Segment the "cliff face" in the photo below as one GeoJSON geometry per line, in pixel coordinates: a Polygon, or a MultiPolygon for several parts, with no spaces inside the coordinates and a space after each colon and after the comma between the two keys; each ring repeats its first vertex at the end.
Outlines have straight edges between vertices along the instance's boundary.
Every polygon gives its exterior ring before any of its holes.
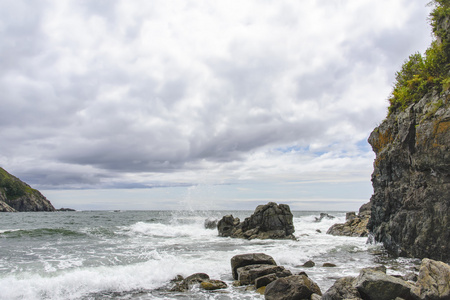
{"type": "Polygon", "coordinates": [[[33,189],[28,185],[7,172],[2,168],[0,168],[0,212],[23,211],[54,211],[55,209],[51,203],[37,190],[33,189]]]}
{"type": "Polygon", "coordinates": [[[417,257],[426,257],[450,262],[450,124],[450,91],[440,94],[435,92],[427,94],[420,101],[409,106],[406,110],[393,113],[379,126],[370,134],[369,141],[376,155],[372,177],[374,193],[371,198],[372,212],[368,227],[373,234],[376,241],[382,242],[387,250],[394,255],[417,257]]]}

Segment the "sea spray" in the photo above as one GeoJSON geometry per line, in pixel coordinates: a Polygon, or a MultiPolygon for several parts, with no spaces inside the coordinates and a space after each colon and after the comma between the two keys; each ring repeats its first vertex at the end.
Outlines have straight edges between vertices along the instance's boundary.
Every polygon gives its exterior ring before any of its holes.
{"type": "Polygon", "coordinates": [[[393,268],[389,272],[403,273],[416,263],[411,260],[396,260],[384,257],[379,246],[367,244],[366,238],[352,237],[337,237],[325,234],[332,224],[345,221],[345,212],[326,212],[336,217],[315,222],[320,212],[294,212],[295,240],[247,240],[218,237],[217,230],[204,228],[204,220],[208,218],[218,218],[229,213],[242,219],[250,215],[252,211],[135,211],[113,212],[98,211],[94,212],[62,212],[49,214],[37,213],[5,214],[0,220],[0,299],[224,299],[263,299],[258,294],[232,287],[230,260],[236,254],[262,252],[272,256],[279,265],[283,265],[294,273],[304,271],[325,291],[340,277],[349,275],[356,276],[362,267],[373,266],[383,263],[393,268]],[[168,292],[165,288],[176,275],[187,276],[198,272],[207,273],[211,278],[225,281],[230,288],[214,293],[195,289],[184,294],[168,292]],[[306,268],[302,266],[307,260],[312,260],[317,264],[312,268],[306,268]],[[337,267],[331,268],[321,267],[326,262],[334,263],[337,267]]]}

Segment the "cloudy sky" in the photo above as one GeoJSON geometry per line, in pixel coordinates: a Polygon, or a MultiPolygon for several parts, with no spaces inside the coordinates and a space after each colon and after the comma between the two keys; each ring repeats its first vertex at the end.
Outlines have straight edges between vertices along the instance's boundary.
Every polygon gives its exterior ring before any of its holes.
{"type": "Polygon", "coordinates": [[[43,192],[55,207],[72,207],[78,209],[254,209],[255,205],[273,201],[287,203],[295,210],[356,209],[370,198],[372,191],[370,177],[374,156],[366,138],[385,116],[395,74],[409,54],[425,51],[431,40],[428,0],[280,0],[276,1],[182,0],[99,0],[35,1],[1,0],[0,8],[0,166],[43,192]]]}

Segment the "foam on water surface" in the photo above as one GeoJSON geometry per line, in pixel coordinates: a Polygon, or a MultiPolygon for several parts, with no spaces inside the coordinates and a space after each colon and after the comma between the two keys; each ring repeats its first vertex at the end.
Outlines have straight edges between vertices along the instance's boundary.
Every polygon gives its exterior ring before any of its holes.
{"type": "MultiPolygon", "coordinates": [[[[366,244],[366,238],[336,237],[325,234],[329,227],[336,223],[345,221],[345,213],[334,213],[335,219],[323,219],[319,222],[314,222],[319,213],[294,212],[295,235],[297,240],[247,240],[218,237],[217,230],[204,229],[204,221],[208,218],[219,218],[227,213],[243,218],[252,212],[76,212],[48,214],[44,216],[55,219],[41,222],[38,214],[21,215],[29,221],[25,226],[21,220],[0,219],[0,299],[219,299],[263,299],[259,295],[232,287],[230,258],[238,254],[260,252],[273,256],[279,265],[283,265],[294,273],[305,271],[325,292],[337,278],[348,275],[355,276],[362,267],[377,265],[381,262],[394,265],[396,261],[380,259],[373,253],[380,247],[366,244]],[[199,272],[208,273],[211,278],[223,280],[231,286],[227,289],[216,293],[195,290],[185,293],[169,293],[163,289],[177,274],[187,276],[199,272]],[[313,260],[317,265],[309,270],[301,266],[308,260],[313,260]],[[322,268],[324,262],[335,263],[335,268],[322,268]],[[16,234],[21,231],[28,234],[16,234]]],[[[398,264],[398,273],[402,272],[400,265],[412,265],[412,261],[406,260],[398,264]]]]}

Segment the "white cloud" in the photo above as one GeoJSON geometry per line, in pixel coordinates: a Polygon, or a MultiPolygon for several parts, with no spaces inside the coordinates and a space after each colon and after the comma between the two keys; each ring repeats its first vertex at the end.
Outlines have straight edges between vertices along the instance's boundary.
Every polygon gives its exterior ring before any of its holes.
{"type": "Polygon", "coordinates": [[[0,63],[0,138],[2,145],[0,165],[39,188],[81,188],[196,184],[200,182],[215,184],[247,182],[296,182],[308,179],[329,182],[366,180],[371,171],[373,155],[368,147],[359,147],[373,128],[385,116],[388,96],[395,72],[410,53],[424,50],[430,42],[427,1],[317,1],[254,1],[236,2],[224,1],[49,1],[35,6],[19,1],[3,1],[0,5],[0,37],[2,41],[0,63]]]}

